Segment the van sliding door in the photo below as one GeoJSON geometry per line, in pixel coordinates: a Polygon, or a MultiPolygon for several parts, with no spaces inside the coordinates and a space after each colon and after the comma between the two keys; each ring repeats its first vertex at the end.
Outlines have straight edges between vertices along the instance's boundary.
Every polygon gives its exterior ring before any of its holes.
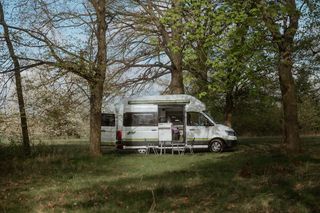
{"type": "Polygon", "coordinates": [[[146,146],[146,145],[151,143],[156,144],[158,143],[158,124],[157,113],[155,112],[126,112],[125,114],[124,112],[123,123],[123,143],[126,147],[129,146],[133,148],[137,146],[146,146]]]}

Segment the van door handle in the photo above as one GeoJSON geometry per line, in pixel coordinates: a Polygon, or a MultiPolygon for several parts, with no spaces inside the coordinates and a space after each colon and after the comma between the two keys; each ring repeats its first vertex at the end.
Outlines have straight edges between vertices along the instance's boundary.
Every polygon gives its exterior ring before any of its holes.
{"type": "Polygon", "coordinates": [[[131,134],[135,134],[137,132],[133,131],[129,131],[128,134],[128,135],[131,134]]]}
{"type": "Polygon", "coordinates": [[[153,129],[150,131],[157,131],[157,129],[153,129]]]}
{"type": "Polygon", "coordinates": [[[188,129],[191,131],[195,131],[197,129],[188,129]]]}

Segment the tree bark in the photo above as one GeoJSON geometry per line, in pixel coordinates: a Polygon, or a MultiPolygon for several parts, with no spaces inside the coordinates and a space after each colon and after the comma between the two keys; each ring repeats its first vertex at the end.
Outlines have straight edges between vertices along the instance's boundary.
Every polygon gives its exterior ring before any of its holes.
{"type": "Polygon", "coordinates": [[[282,97],[283,108],[284,118],[284,143],[287,149],[293,152],[300,152],[301,150],[298,123],[298,119],[297,106],[295,85],[292,73],[292,65],[293,63],[291,57],[291,52],[290,48],[279,49],[280,51],[278,66],[278,72],[281,91],[282,97]]]}
{"type": "Polygon", "coordinates": [[[96,23],[96,36],[98,44],[98,48],[96,60],[95,72],[93,80],[89,81],[90,89],[90,151],[93,156],[101,156],[101,150],[100,146],[101,142],[101,112],[103,93],[103,85],[105,80],[107,64],[106,60],[107,60],[106,32],[107,31],[106,14],[106,0],[92,0],[92,4],[95,9],[97,18],[96,23]]]}
{"type": "Polygon", "coordinates": [[[170,94],[183,94],[185,93],[184,89],[183,78],[183,74],[181,66],[179,67],[173,66],[173,67],[171,71],[171,81],[168,89],[170,94]]]}
{"type": "MultiPolygon", "coordinates": [[[[171,74],[171,81],[169,87],[169,93],[172,94],[183,94],[185,93],[184,89],[183,78],[183,71],[182,67],[183,61],[183,53],[182,48],[183,50],[182,40],[183,42],[182,34],[182,30],[177,27],[173,26],[171,27],[172,35],[171,40],[172,40],[175,46],[174,48],[168,48],[170,49],[169,58],[171,58],[172,65],[171,74]]],[[[181,9],[180,1],[178,0],[173,0],[172,3],[172,8],[176,8],[178,13],[181,9]]],[[[181,17],[179,21],[181,21],[182,23],[182,21],[181,17]]],[[[167,40],[167,45],[169,45],[169,43],[167,40]]]]}
{"type": "Polygon", "coordinates": [[[22,139],[24,154],[26,155],[30,155],[31,150],[30,149],[30,142],[28,130],[27,119],[25,108],[23,93],[21,78],[20,69],[20,64],[18,59],[15,53],[13,45],[10,38],[9,30],[8,26],[5,21],[2,3],[0,2],[0,23],[3,27],[4,32],[4,36],[9,52],[10,56],[12,59],[14,67],[14,71],[16,90],[18,98],[19,111],[20,115],[21,126],[22,134],[22,139]]]}
{"type": "MultiPolygon", "coordinates": [[[[168,88],[170,94],[183,94],[185,93],[184,89],[183,76],[183,71],[182,67],[183,59],[182,51],[181,50],[177,51],[175,50],[171,50],[169,54],[172,64],[171,67],[172,67],[171,72],[171,81],[168,88]]],[[[177,32],[174,32],[173,35],[173,39],[178,42],[176,42],[178,49],[181,49],[181,43],[180,39],[181,33],[177,32]]]]}
{"type": "Polygon", "coordinates": [[[103,82],[99,81],[99,82],[90,84],[90,152],[93,156],[97,156],[101,155],[101,151],[100,147],[101,143],[101,111],[103,92],[103,82]]]}
{"type": "Polygon", "coordinates": [[[232,125],[232,116],[234,103],[233,102],[233,97],[231,93],[227,93],[226,95],[225,110],[225,125],[229,126],[231,129],[232,125]]]}

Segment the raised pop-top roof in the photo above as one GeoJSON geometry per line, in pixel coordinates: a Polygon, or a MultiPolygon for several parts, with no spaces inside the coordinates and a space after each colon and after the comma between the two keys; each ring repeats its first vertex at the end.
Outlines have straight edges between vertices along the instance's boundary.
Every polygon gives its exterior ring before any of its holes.
{"type": "Polygon", "coordinates": [[[133,98],[128,98],[125,104],[129,105],[146,104],[169,105],[186,105],[187,112],[188,111],[204,111],[205,109],[205,105],[199,100],[192,96],[188,95],[180,94],[176,94],[178,95],[165,95],[149,96],[145,96],[133,98]]]}

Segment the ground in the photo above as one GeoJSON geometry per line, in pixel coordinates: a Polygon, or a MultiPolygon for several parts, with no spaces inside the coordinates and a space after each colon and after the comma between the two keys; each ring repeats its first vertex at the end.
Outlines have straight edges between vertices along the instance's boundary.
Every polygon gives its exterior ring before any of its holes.
{"type": "Polygon", "coordinates": [[[87,142],[66,140],[62,141],[54,141],[51,146],[44,142],[33,147],[33,155],[29,158],[17,157],[18,146],[12,145],[0,145],[0,212],[173,212],[320,212],[320,138],[309,138],[303,138],[305,153],[294,157],[289,157],[279,148],[280,138],[261,138],[241,139],[237,150],[218,154],[205,152],[181,155],[150,155],[121,153],[110,150],[101,158],[89,157],[87,142]]]}

